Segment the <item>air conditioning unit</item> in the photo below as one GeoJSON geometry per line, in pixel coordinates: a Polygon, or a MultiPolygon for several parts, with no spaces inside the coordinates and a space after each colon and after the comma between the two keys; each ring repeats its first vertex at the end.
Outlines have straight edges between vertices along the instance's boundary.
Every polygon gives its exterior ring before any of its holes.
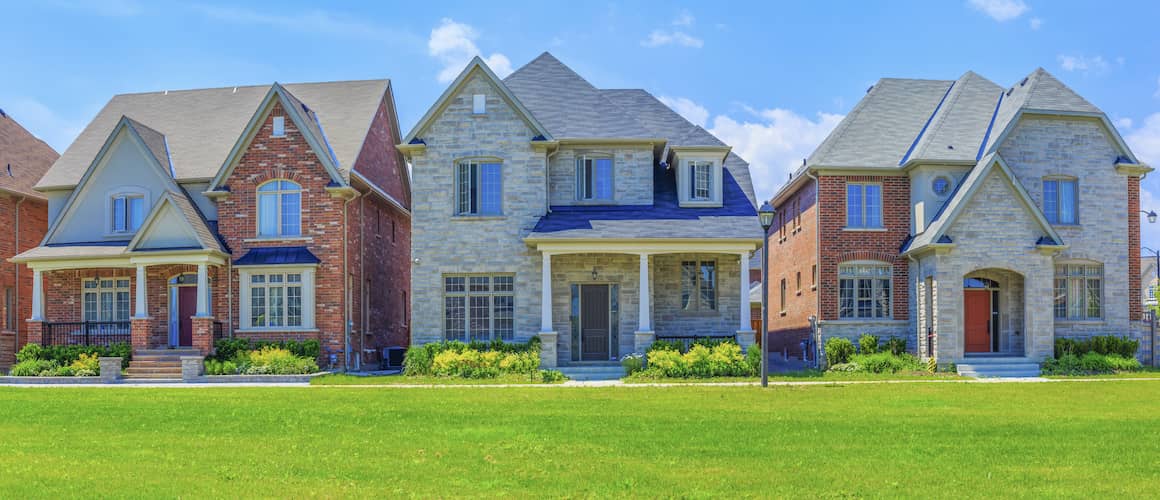
{"type": "Polygon", "coordinates": [[[382,369],[402,369],[406,350],[406,348],[394,346],[396,347],[387,347],[382,349],[382,369]]]}

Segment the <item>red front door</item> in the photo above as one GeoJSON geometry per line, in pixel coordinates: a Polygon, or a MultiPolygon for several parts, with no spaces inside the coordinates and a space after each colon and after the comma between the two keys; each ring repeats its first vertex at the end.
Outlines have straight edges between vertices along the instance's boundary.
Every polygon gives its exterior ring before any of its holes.
{"type": "Polygon", "coordinates": [[[184,347],[188,347],[192,346],[192,317],[196,312],[196,287],[184,286],[177,288],[178,292],[178,323],[179,327],[178,346],[184,347]]]}
{"type": "Polygon", "coordinates": [[[965,290],[964,295],[964,314],[965,352],[991,352],[991,345],[989,327],[992,312],[991,299],[991,292],[987,290],[965,290]]]}

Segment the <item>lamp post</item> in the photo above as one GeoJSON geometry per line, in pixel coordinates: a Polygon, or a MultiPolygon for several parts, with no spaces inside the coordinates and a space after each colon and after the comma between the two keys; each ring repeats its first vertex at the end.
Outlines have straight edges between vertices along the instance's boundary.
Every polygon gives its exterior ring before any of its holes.
{"type": "Polygon", "coordinates": [[[768,267],[769,255],[768,245],[770,228],[773,222],[774,207],[766,200],[758,211],[759,221],[763,230],[762,263],[762,295],[761,300],[762,308],[762,327],[760,347],[761,351],[761,387],[768,387],[768,362],[767,358],[768,348],[768,292],[768,267]]]}
{"type": "MultiPolygon", "coordinates": [[[[1157,319],[1156,317],[1157,311],[1153,309],[1150,322],[1152,359],[1152,365],[1155,365],[1156,353],[1156,325],[1157,319]]],[[[1160,251],[1154,250],[1148,247],[1142,247],[1143,249],[1155,255],[1156,261],[1156,273],[1158,284],[1160,284],[1160,251]]],[[[1157,211],[1147,211],[1141,210],[1140,212],[1145,214],[1149,223],[1155,223],[1157,220],[1157,211]]]]}

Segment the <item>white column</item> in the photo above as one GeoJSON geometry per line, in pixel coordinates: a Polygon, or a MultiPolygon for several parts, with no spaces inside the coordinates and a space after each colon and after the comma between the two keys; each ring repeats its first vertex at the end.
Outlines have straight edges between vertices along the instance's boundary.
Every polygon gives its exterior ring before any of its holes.
{"type": "Polygon", "coordinates": [[[554,331],[553,327],[552,308],[551,257],[550,253],[544,252],[542,255],[542,272],[541,325],[541,332],[550,332],[554,331]]]}
{"type": "Polygon", "coordinates": [[[36,321],[43,321],[44,317],[42,271],[38,269],[33,269],[32,307],[31,320],[36,321]]]}
{"type": "Polygon", "coordinates": [[[750,288],[749,279],[749,255],[747,251],[740,254],[740,264],[741,268],[740,275],[740,295],[741,299],[740,312],[739,331],[752,331],[751,320],[750,288]]]}
{"type": "Polygon", "coordinates": [[[645,253],[640,254],[639,283],[639,308],[638,331],[645,332],[652,332],[650,307],[651,295],[649,284],[649,255],[645,253]]]}
{"type": "Polygon", "coordinates": [[[149,317],[147,306],[147,279],[146,266],[138,264],[136,278],[136,290],[135,318],[145,318],[149,317]]]}
{"type": "Polygon", "coordinates": [[[198,264],[197,287],[196,317],[208,317],[208,276],[207,263],[198,264]]]}

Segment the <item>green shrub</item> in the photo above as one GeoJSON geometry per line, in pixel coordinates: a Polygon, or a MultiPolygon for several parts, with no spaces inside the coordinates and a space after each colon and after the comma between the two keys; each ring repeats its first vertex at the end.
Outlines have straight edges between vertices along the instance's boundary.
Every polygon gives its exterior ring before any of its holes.
{"type": "Polygon", "coordinates": [[[836,337],[827,340],[824,347],[826,355],[827,363],[831,365],[841,364],[849,362],[851,356],[855,355],[855,349],[853,344],[849,339],[836,337]]]}
{"type": "Polygon", "coordinates": [[[286,350],[295,356],[313,360],[317,360],[321,354],[321,345],[317,339],[276,341],[254,341],[243,338],[235,338],[231,339],[220,339],[214,342],[214,354],[206,358],[219,361],[234,360],[242,353],[258,351],[268,347],[286,350]]]}
{"type": "Polygon", "coordinates": [[[34,343],[30,343],[22,347],[16,355],[17,362],[24,362],[45,359],[43,348],[38,344],[34,343]]]}
{"type": "Polygon", "coordinates": [[[905,338],[899,337],[890,337],[886,342],[884,351],[896,355],[896,356],[904,354],[907,352],[907,343],[905,338]]]}
{"type": "Polygon", "coordinates": [[[223,361],[208,359],[205,362],[205,371],[207,375],[234,375],[240,373],[237,364],[233,361],[229,360],[223,361]]]}
{"type": "Polygon", "coordinates": [[[753,344],[747,351],[745,357],[745,361],[748,366],[750,371],[755,374],[760,373],[761,359],[761,347],[753,344]]]}
{"type": "Polygon", "coordinates": [[[738,376],[753,376],[758,369],[760,352],[755,349],[756,356],[743,354],[739,345],[734,342],[721,342],[710,348],[703,344],[694,344],[685,355],[673,349],[661,349],[653,350],[646,354],[647,366],[640,375],[654,378],[700,378],[738,376]]]}
{"type": "Polygon", "coordinates": [[[104,346],[63,345],[55,346],[43,346],[33,343],[25,345],[16,355],[18,362],[45,361],[51,361],[58,367],[69,367],[68,376],[94,376],[99,374],[99,357],[122,357],[122,368],[127,367],[131,359],[132,346],[127,343],[116,343],[104,346]]]}
{"type": "Polygon", "coordinates": [[[99,357],[91,354],[81,354],[69,367],[75,376],[97,376],[100,371],[99,357]]]}
{"type": "Polygon", "coordinates": [[[19,362],[11,367],[9,374],[12,376],[30,377],[39,376],[54,376],[60,366],[55,361],[42,359],[27,359],[19,362]]]}
{"type": "Polygon", "coordinates": [[[1077,356],[1082,356],[1092,352],[1103,355],[1118,355],[1125,358],[1131,358],[1135,356],[1139,348],[1139,341],[1125,337],[1107,336],[1097,336],[1086,339],[1056,338],[1055,343],[1055,355],[1057,359],[1069,354],[1077,356]]]}
{"type": "Polygon", "coordinates": [[[859,337],[859,342],[860,354],[875,354],[879,352],[880,348],[880,338],[876,335],[868,334],[864,334],[859,337]]]}
{"type": "Polygon", "coordinates": [[[260,350],[249,352],[249,365],[245,370],[245,374],[268,374],[283,375],[316,373],[318,369],[315,359],[298,356],[286,349],[268,345],[260,350]]]}
{"type": "Polygon", "coordinates": [[[406,351],[404,359],[404,374],[413,376],[424,375],[440,375],[439,370],[446,376],[467,376],[471,378],[488,378],[496,376],[501,372],[514,373],[531,373],[539,368],[539,356],[541,345],[540,337],[534,337],[525,343],[506,343],[501,341],[464,343],[457,341],[444,341],[412,346],[406,351]],[[485,364],[479,353],[496,353],[496,357],[489,355],[485,364]],[[443,355],[438,370],[436,366],[436,359],[443,355]],[[452,367],[453,363],[464,365],[452,367]],[[475,353],[464,356],[468,352],[475,353]]]}
{"type": "Polygon", "coordinates": [[[1130,372],[1142,369],[1140,362],[1134,357],[1125,357],[1118,354],[1100,354],[1096,352],[1088,352],[1080,356],[1073,354],[1065,354],[1055,359],[1048,359],[1041,364],[1041,372],[1046,375],[1085,375],[1108,374],[1118,372],[1130,372]]]}
{"type": "Polygon", "coordinates": [[[897,355],[886,352],[872,354],[859,354],[851,357],[850,364],[857,365],[858,370],[849,370],[871,373],[894,373],[905,372],[926,371],[927,367],[915,357],[909,354],[897,355]]]}
{"type": "Polygon", "coordinates": [[[540,370],[539,372],[542,383],[553,383],[562,382],[568,380],[567,376],[558,370],[540,370]]]}
{"type": "Polygon", "coordinates": [[[636,353],[625,356],[620,360],[626,376],[631,375],[644,369],[644,356],[636,353]]]}
{"type": "Polygon", "coordinates": [[[657,340],[652,343],[648,349],[648,352],[663,350],[674,351],[680,353],[684,351],[684,343],[677,341],[657,340]]]}

